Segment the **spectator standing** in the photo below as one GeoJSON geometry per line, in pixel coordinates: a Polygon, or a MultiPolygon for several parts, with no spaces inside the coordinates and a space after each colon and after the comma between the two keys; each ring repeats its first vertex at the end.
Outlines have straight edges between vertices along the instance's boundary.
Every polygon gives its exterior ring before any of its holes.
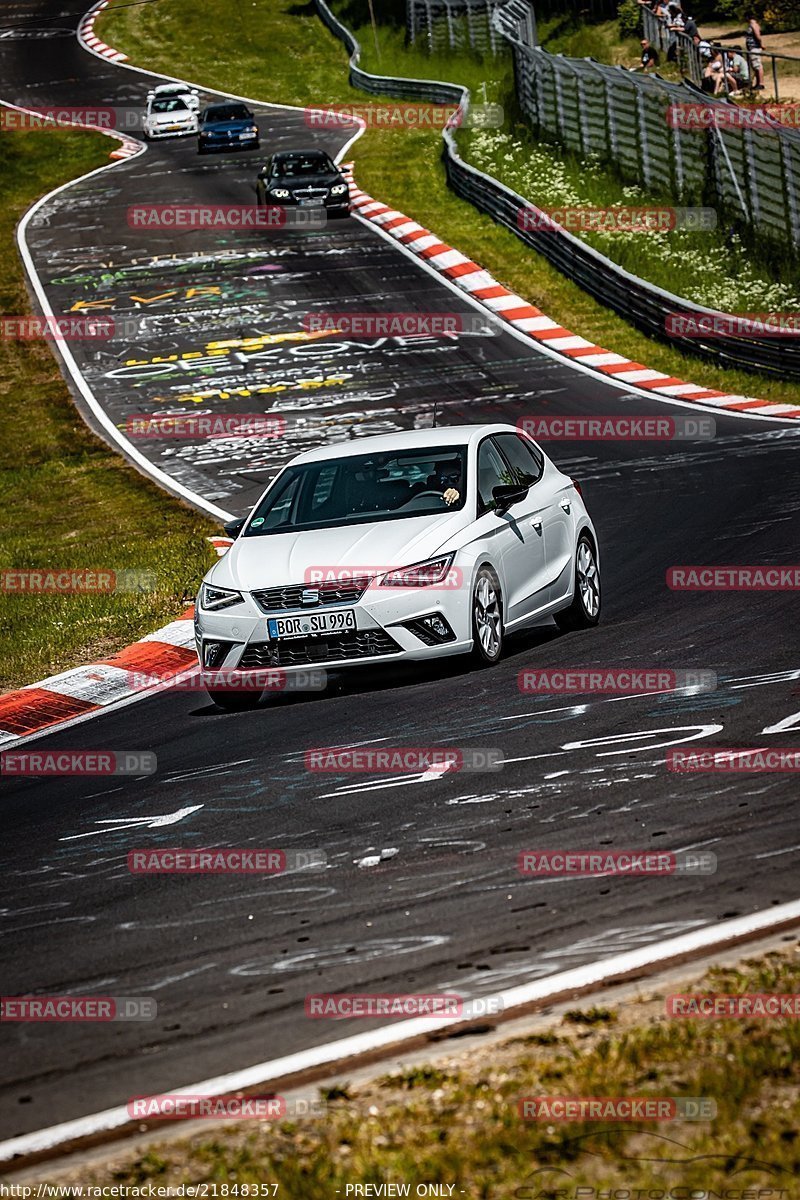
{"type": "Polygon", "coordinates": [[[747,54],[750,67],[755,78],[754,90],[764,90],[762,57],[760,52],[763,45],[760,25],[750,10],[744,15],[748,21],[745,41],[747,54]]]}
{"type": "Polygon", "coordinates": [[[677,34],[683,32],[685,23],[679,3],[672,3],[668,5],[668,27],[670,32],[667,53],[667,61],[677,61],[677,34]]]}

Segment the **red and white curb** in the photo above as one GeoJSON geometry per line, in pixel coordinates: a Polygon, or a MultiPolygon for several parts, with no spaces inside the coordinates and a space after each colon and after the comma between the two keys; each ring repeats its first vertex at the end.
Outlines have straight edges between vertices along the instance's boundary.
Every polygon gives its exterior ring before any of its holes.
{"type": "Polygon", "coordinates": [[[100,0],[86,14],[79,24],[77,34],[79,42],[92,52],[100,56],[115,62],[122,62],[127,61],[127,55],[109,46],[96,36],[94,32],[94,24],[101,11],[107,7],[109,0],[100,0]]]}
{"type": "Polygon", "coordinates": [[[352,174],[353,164],[344,164],[343,170],[350,183],[351,204],[358,216],[370,222],[504,322],[540,345],[566,357],[583,368],[589,368],[622,385],[634,386],[650,393],[656,398],[673,399],[727,411],[785,419],[800,419],[800,406],[770,402],[743,395],[733,395],[697,385],[649,368],[574,334],[524,299],[503,286],[487,271],[401,212],[375,199],[355,185],[352,174]]]}
{"type": "MultiPolygon", "coordinates": [[[[183,612],[178,619],[107,658],[69,670],[34,684],[0,695],[0,747],[19,740],[100,712],[109,706],[141,698],[167,687],[181,677],[195,672],[198,666],[193,627],[194,606],[183,612]]],[[[233,540],[225,537],[208,538],[218,557],[223,557],[233,540]]]]}
{"type": "Polygon", "coordinates": [[[72,669],[39,682],[0,696],[0,746],[6,746],[23,738],[103,710],[110,705],[133,698],[139,698],[197,667],[193,622],[194,609],[190,608],[173,622],[105,659],[72,669]]]}

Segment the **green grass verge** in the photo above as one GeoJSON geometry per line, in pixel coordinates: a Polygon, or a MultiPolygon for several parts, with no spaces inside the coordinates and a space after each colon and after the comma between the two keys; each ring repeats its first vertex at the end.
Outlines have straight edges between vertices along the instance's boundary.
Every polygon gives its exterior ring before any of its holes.
{"type": "MultiPolygon", "coordinates": [[[[765,376],[724,369],[639,333],[495,224],[448,190],[441,160],[441,139],[437,131],[370,129],[352,148],[358,182],[363,189],[405,212],[492,272],[500,281],[576,333],[654,369],[725,392],[750,395],[781,403],[800,403],[797,385],[765,376]]],[[[271,0],[254,8],[210,0],[200,8],[191,0],[159,0],[159,4],[114,8],[114,1],[100,19],[101,37],[149,68],[260,99],[299,105],[350,105],[375,102],[347,86],[345,49],[326,31],[310,6],[290,0],[271,0]]],[[[398,29],[381,30],[381,59],[379,64],[368,26],[358,26],[366,69],[395,70],[414,77],[428,70],[442,79],[471,83],[477,98],[482,75],[489,100],[507,92],[508,59],[481,62],[463,55],[440,56],[432,65],[421,52],[403,51],[398,29]]]]}
{"type": "MultiPolygon", "coordinates": [[[[176,501],[168,499],[88,431],[77,412],[50,348],[44,341],[8,341],[0,339],[0,397],[4,415],[0,454],[0,569],[125,569],[156,572],[156,587],[141,594],[67,595],[16,594],[0,589],[0,689],[34,682],[58,671],[112,652],[174,618],[213,557],[204,538],[218,528],[176,501]]],[[[106,137],[84,131],[6,131],[0,141],[0,247],[0,313],[18,315],[31,312],[15,241],[15,225],[29,206],[49,189],[107,162],[112,145],[106,137]]]]}
{"type": "MultiPolygon", "coordinates": [[[[322,1117],[256,1129],[240,1124],[220,1132],[152,1146],[143,1154],[114,1153],[113,1167],[84,1167],[61,1178],[104,1188],[113,1185],[168,1187],[180,1184],[209,1184],[208,1195],[246,1196],[245,1185],[277,1185],[278,1200],[345,1200],[347,1184],[408,1184],[413,1198],[418,1184],[454,1184],[453,1197],[530,1200],[573,1199],[579,1187],[612,1188],[611,1197],[662,1196],[714,1196],[752,1200],[790,1196],[800,1168],[800,1021],[789,1019],[735,1020],[666,1018],[663,994],[649,996],[611,1011],[588,1006],[561,1019],[543,1019],[532,1035],[459,1053],[458,1042],[431,1054],[431,1060],[356,1088],[344,1083],[321,1094],[327,1106],[322,1117]],[[517,1112],[520,1097],[703,1097],[717,1104],[713,1120],[660,1122],[560,1122],[522,1120],[517,1112]]],[[[737,967],[712,970],[702,983],[669,988],[674,992],[795,993],[800,989],[799,945],[737,967]]]]}

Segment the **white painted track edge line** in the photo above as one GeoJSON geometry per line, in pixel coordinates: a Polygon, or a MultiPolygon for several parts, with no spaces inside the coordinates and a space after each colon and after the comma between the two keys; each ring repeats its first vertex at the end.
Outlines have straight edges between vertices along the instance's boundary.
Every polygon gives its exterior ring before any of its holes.
{"type": "MultiPolygon", "coordinates": [[[[504,1011],[579,989],[584,989],[657,963],[705,950],[713,950],[715,945],[769,931],[771,927],[800,920],[800,899],[713,925],[570,970],[497,994],[504,1011]]],[[[396,1047],[401,1050],[403,1040],[446,1029],[460,1023],[458,1019],[427,1018],[403,1021],[190,1085],[169,1089],[167,1094],[190,1095],[211,1095],[228,1094],[382,1048],[396,1047]]],[[[47,1151],[80,1138],[111,1131],[133,1122],[125,1106],[120,1106],[11,1139],[0,1144],[0,1162],[8,1163],[15,1157],[47,1151]]],[[[431,1055],[437,1054],[436,1046],[431,1046],[431,1055]]]]}
{"type": "MultiPolygon", "coordinates": [[[[54,340],[52,344],[58,351],[72,381],[95,419],[111,439],[122,451],[125,457],[136,464],[151,480],[161,485],[166,491],[187,501],[194,507],[217,519],[230,520],[233,515],[211,503],[173,479],[153,464],[125,438],[97,400],[82,373],[67,343],[54,340]]],[[[42,207],[60,193],[100,173],[115,169],[144,152],[146,148],[143,143],[138,153],[124,160],[110,162],[56,187],[41,197],[24,213],[17,226],[16,240],[27,276],[42,311],[46,317],[55,317],[54,312],[33,260],[26,238],[29,223],[42,207]]],[[[112,131],[87,125],[79,128],[101,133],[123,143],[138,140],[112,131]]],[[[18,111],[33,113],[33,110],[18,106],[0,98],[0,105],[18,111]]]]}

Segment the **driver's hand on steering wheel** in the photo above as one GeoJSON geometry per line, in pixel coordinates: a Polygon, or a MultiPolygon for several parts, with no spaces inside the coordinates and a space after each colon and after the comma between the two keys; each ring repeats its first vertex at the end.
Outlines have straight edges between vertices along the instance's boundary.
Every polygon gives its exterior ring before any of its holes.
{"type": "Polygon", "coordinates": [[[454,488],[450,487],[444,492],[442,497],[448,506],[457,502],[460,497],[460,493],[454,488]]]}

